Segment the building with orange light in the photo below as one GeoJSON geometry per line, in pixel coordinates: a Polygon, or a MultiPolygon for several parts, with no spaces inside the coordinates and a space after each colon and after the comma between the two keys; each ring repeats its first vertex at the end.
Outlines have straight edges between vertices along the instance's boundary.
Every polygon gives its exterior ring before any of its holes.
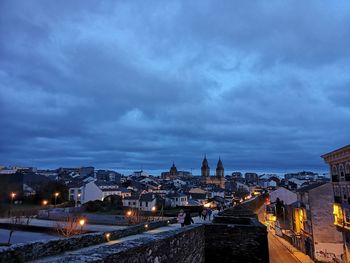
{"type": "Polygon", "coordinates": [[[292,234],[293,245],[309,256],[314,260],[318,262],[330,262],[334,259],[341,261],[343,252],[342,236],[341,235],[333,224],[332,209],[333,196],[332,193],[332,184],[330,183],[320,182],[322,183],[314,183],[297,190],[297,202],[292,204],[293,210],[293,236],[292,234]]]}
{"type": "Polygon", "coordinates": [[[346,257],[347,262],[350,262],[350,256],[349,252],[350,244],[350,145],[346,146],[328,153],[321,156],[329,166],[330,172],[333,188],[333,195],[334,199],[333,208],[334,225],[336,225],[338,231],[342,232],[344,247],[344,253],[346,257]]]}

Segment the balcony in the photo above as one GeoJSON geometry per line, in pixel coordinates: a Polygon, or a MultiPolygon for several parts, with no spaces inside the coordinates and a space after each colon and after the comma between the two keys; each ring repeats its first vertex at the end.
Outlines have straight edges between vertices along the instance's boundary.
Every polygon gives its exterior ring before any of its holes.
{"type": "MultiPolygon", "coordinates": [[[[345,174],[345,179],[346,181],[350,181],[350,174],[345,174]]],[[[333,178],[332,179],[333,181],[333,178]]]]}
{"type": "Polygon", "coordinates": [[[334,202],[340,204],[342,203],[342,201],[340,196],[334,196],[334,202]]]}
{"type": "Polygon", "coordinates": [[[339,176],[337,175],[332,175],[332,182],[339,182],[339,176]]]}

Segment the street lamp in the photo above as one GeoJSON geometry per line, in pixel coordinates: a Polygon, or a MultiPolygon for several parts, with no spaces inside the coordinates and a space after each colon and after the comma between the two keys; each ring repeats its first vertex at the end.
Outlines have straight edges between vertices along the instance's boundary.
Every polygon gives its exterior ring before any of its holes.
{"type": "Polygon", "coordinates": [[[78,207],[80,203],[80,201],[81,193],[78,193],[77,198],[76,207],[78,207]]]}
{"type": "Polygon", "coordinates": [[[47,200],[43,200],[42,202],[43,206],[45,206],[49,203],[48,202],[47,200]]]}
{"type": "Polygon", "coordinates": [[[11,206],[13,203],[13,201],[16,195],[16,193],[12,192],[11,195],[11,206]]]}
{"type": "Polygon", "coordinates": [[[59,192],[55,192],[54,194],[55,200],[55,206],[56,208],[57,200],[58,195],[59,197],[59,192]]]}
{"type": "Polygon", "coordinates": [[[10,218],[12,215],[12,211],[11,210],[15,196],[16,196],[16,193],[12,192],[11,192],[10,196],[11,198],[11,202],[9,210],[9,214],[10,218]]]}
{"type": "Polygon", "coordinates": [[[85,219],[81,219],[79,220],[79,224],[81,227],[81,233],[83,228],[83,227],[85,224],[85,219]]]}

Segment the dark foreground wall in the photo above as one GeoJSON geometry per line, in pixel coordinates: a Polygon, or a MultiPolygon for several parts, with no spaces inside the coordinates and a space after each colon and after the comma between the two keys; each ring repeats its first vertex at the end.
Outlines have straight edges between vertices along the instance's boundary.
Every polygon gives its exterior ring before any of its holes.
{"type": "Polygon", "coordinates": [[[222,263],[235,262],[269,262],[268,248],[268,244],[266,228],[253,220],[252,225],[241,225],[219,224],[214,224],[206,225],[205,233],[205,259],[207,263],[211,263],[218,262],[222,263]]]}
{"type": "Polygon", "coordinates": [[[105,262],[109,263],[116,262],[120,263],[143,262],[150,262],[154,263],[158,262],[181,263],[179,262],[188,263],[205,263],[204,254],[205,245],[204,240],[204,226],[196,227],[193,226],[171,233],[159,235],[156,240],[151,241],[146,239],[138,246],[129,248],[118,253],[111,253],[98,262],[105,262]]]}

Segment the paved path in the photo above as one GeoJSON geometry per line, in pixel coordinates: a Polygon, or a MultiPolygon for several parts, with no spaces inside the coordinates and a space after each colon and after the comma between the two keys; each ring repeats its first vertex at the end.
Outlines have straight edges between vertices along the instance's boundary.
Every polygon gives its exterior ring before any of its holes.
{"type": "MultiPolygon", "coordinates": [[[[44,233],[29,232],[23,231],[14,231],[11,238],[11,244],[25,243],[35,241],[56,239],[57,237],[56,235],[52,235],[44,233]]],[[[4,229],[0,229],[0,243],[7,243],[8,241],[10,230],[4,229]]]]}
{"type": "MultiPolygon", "coordinates": [[[[97,225],[91,224],[87,224],[82,228],[85,230],[96,232],[112,231],[114,230],[123,229],[127,227],[127,226],[104,225],[97,225]]],[[[48,227],[52,228],[56,228],[57,226],[57,221],[49,220],[36,219],[32,219],[29,224],[29,225],[38,226],[48,227]]],[[[1,218],[0,221],[0,223],[11,223],[11,220],[7,218],[1,218]]]]}
{"type": "MultiPolygon", "coordinates": [[[[129,236],[107,242],[92,246],[72,251],[68,251],[62,254],[56,256],[39,259],[40,260],[31,261],[29,262],[36,263],[42,263],[55,262],[59,259],[63,257],[74,255],[85,255],[94,250],[100,247],[104,247],[106,246],[108,247],[117,244],[138,239],[145,237],[147,237],[164,232],[172,231],[177,229],[181,227],[181,225],[177,223],[175,224],[171,224],[167,226],[154,229],[144,232],[140,234],[134,235],[129,236]]],[[[202,223],[195,223],[196,225],[200,225],[202,223]]]]}

